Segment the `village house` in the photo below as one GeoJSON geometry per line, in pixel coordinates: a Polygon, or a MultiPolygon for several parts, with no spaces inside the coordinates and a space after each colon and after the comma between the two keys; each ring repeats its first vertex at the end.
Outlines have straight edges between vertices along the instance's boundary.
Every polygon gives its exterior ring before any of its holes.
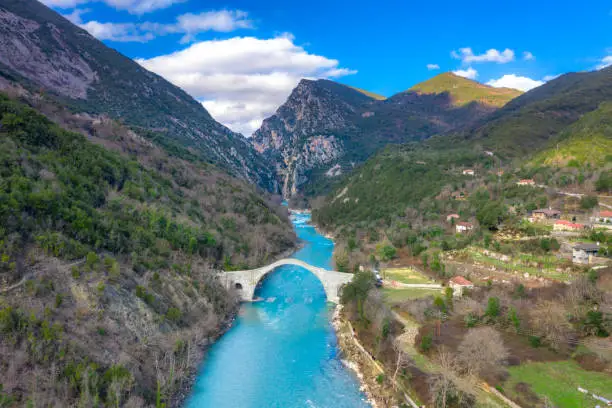
{"type": "Polygon", "coordinates": [[[550,209],[539,209],[532,211],[531,218],[536,221],[548,219],[560,219],[561,213],[560,211],[549,208],[550,209]]]}
{"type": "Polygon", "coordinates": [[[465,233],[470,231],[474,228],[473,224],[472,224],[468,222],[458,222],[455,227],[457,233],[465,233]]]}
{"type": "Polygon", "coordinates": [[[602,224],[612,224],[612,211],[601,211],[596,215],[592,217],[591,216],[591,221],[595,223],[602,224]]]}
{"type": "Polygon", "coordinates": [[[488,156],[494,156],[494,153],[491,151],[484,151],[484,154],[488,156]]]}
{"type": "Polygon", "coordinates": [[[521,179],[523,180],[519,180],[516,184],[520,186],[535,186],[535,181],[532,179],[521,179]]]}
{"type": "Polygon", "coordinates": [[[473,289],[474,285],[472,282],[461,276],[456,276],[452,278],[448,282],[449,287],[453,289],[453,295],[460,298],[463,294],[464,289],[473,289]]]}
{"type": "Polygon", "coordinates": [[[450,214],[446,217],[446,221],[449,222],[451,222],[460,218],[461,217],[457,214],[450,214]]]}
{"type": "Polygon", "coordinates": [[[453,192],[452,194],[451,192],[451,197],[455,200],[459,201],[463,201],[466,200],[467,196],[467,194],[463,192],[453,192]]]}
{"type": "Polygon", "coordinates": [[[475,175],[475,171],[472,169],[464,169],[462,173],[464,174],[462,175],[468,175],[473,176],[475,175]]]}
{"type": "Polygon", "coordinates": [[[569,221],[563,220],[557,220],[553,226],[553,230],[558,231],[580,231],[585,229],[587,227],[583,224],[575,223],[569,221]]]}
{"type": "Polygon", "coordinates": [[[592,258],[598,255],[599,248],[599,244],[589,244],[581,243],[573,247],[573,251],[572,262],[580,264],[592,264],[592,258]]]}
{"type": "Polygon", "coordinates": [[[503,176],[504,174],[504,170],[503,170],[499,169],[501,170],[496,171],[496,175],[499,177],[503,176]]]}

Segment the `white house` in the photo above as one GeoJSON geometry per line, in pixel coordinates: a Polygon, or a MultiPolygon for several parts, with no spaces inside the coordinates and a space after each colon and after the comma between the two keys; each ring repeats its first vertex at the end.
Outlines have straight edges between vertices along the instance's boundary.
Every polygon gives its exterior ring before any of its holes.
{"type": "Polygon", "coordinates": [[[473,224],[472,224],[468,222],[458,222],[455,227],[457,233],[465,233],[470,231],[474,228],[473,224]]]}
{"type": "Polygon", "coordinates": [[[453,289],[453,296],[463,296],[463,289],[470,289],[474,288],[474,284],[472,282],[461,276],[455,276],[449,280],[449,287],[453,289]]]}
{"type": "Polygon", "coordinates": [[[472,169],[464,169],[462,173],[464,175],[468,175],[473,176],[475,175],[475,171],[472,169]]]}
{"type": "Polygon", "coordinates": [[[582,243],[574,246],[573,249],[573,254],[572,261],[575,263],[584,264],[588,264],[592,263],[592,257],[597,256],[599,249],[599,244],[586,244],[582,243]]]}

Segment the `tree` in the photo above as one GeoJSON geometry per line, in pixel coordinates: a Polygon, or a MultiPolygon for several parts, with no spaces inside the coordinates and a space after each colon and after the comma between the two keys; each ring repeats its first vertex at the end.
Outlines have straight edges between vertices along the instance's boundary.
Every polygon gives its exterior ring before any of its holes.
{"type": "Polygon", "coordinates": [[[350,283],[346,284],[342,290],[340,301],[344,305],[355,302],[360,318],[364,318],[363,311],[363,303],[366,299],[370,290],[374,287],[374,276],[369,272],[360,272],[355,275],[350,283]]]}
{"type": "Polygon", "coordinates": [[[492,230],[496,229],[501,222],[507,217],[507,210],[503,203],[495,201],[487,202],[481,209],[477,211],[476,217],[482,227],[492,230]]]}
{"type": "Polygon", "coordinates": [[[494,319],[499,316],[501,309],[500,302],[499,298],[495,297],[490,297],[488,300],[487,309],[486,307],[485,315],[493,319],[494,319]]]}
{"type": "Polygon", "coordinates": [[[509,355],[507,350],[499,333],[491,327],[486,326],[477,328],[470,329],[458,347],[458,360],[467,373],[474,375],[481,375],[486,372],[490,372],[500,365],[505,362],[509,355]]]}
{"type": "Polygon", "coordinates": [[[393,348],[396,354],[395,369],[392,382],[393,382],[394,388],[396,388],[397,382],[397,377],[398,373],[411,365],[411,360],[408,354],[404,350],[404,346],[398,337],[394,340],[393,344],[393,348]]]}
{"type": "Polygon", "coordinates": [[[598,198],[595,196],[583,196],[580,201],[581,208],[586,209],[584,210],[589,210],[597,206],[598,204],[598,198]]]}
{"type": "Polygon", "coordinates": [[[570,337],[572,332],[572,328],[567,318],[567,314],[564,308],[560,303],[551,301],[541,301],[529,312],[530,320],[530,324],[534,331],[550,345],[554,349],[558,350],[566,346],[570,337]]]}

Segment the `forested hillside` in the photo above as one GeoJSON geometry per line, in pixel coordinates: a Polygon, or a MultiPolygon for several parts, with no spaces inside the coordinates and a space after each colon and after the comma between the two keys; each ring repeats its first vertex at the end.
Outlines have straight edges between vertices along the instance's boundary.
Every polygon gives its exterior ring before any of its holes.
{"type": "Polygon", "coordinates": [[[0,0],[0,90],[17,83],[33,92],[41,92],[63,105],[69,106],[73,111],[96,115],[105,114],[112,118],[153,133],[160,139],[181,144],[189,148],[201,159],[214,164],[233,175],[247,180],[269,191],[277,191],[278,187],[273,170],[242,135],[233,132],[213,119],[201,104],[182,90],[159,76],[148,71],[133,60],[108,47],[88,33],[36,0],[0,0]]]}
{"type": "Polygon", "coordinates": [[[283,210],[259,196],[253,188],[195,159],[188,161],[170,155],[143,137],[107,118],[85,122],[95,145],[80,134],[63,130],[33,109],[1,95],[0,100],[0,343],[0,400],[4,405],[61,406],[110,406],[162,404],[170,400],[202,356],[201,346],[214,338],[234,311],[237,299],[217,279],[215,269],[254,266],[292,247],[295,239],[283,210]]]}
{"type": "MultiPolygon", "coordinates": [[[[479,184],[489,176],[495,181],[497,170],[514,173],[515,180],[521,177],[534,177],[538,183],[562,188],[571,185],[580,185],[587,191],[607,191],[610,169],[610,149],[609,102],[612,98],[612,68],[585,74],[570,74],[554,80],[519,97],[472,128],[464,131],[434,137],[422,143],[389,148],[373,157],[336,187],[315,214],[315,218],[326,227],[339,227],[358,224],[389,225],[394,220],[411,219],[404,214],[415,209],[423,216],[439,203],[434,198],[446,191],[459,193],[466,188],[466,183],[479,184]],[[462,169],[474,169],[477,177],[462,175],[462,169]]],[[[434,208],[433,213],[441,213],[434,208]]]]}

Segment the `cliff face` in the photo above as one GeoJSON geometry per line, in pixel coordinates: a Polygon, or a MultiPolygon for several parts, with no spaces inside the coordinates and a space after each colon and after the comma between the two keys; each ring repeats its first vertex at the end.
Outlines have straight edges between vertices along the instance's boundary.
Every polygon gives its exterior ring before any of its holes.
{"type": "Polygon", "coordinates": [[[285,104],[280,107],[275,115],[265,120],[260,129],[253,135],[252,142],[255,148],[274,162],[277,172],[281,179],[283,196],[288,197],[297,193],[302,185],[310,180],[308,173],[317,168],[332,169],[346,152],[342,136],[352,131],[356,131],[355,119],[359,114],[373,99],[357,91],[329,81],[318,81],[302,80],[294,90],[285,104]]]}
{"type": "Polygon", "coordinates": [[[213,119],[203,106],[179,88],[105,45],[77,26],[35,0],[0,0],[0,90],[16,84],[35,92],[42,92],[74,111],[92,114],[104,114],[123,121],[127,125],[156,133],[157,139],[167,144],[177,144],[187,147],[202,159],[218,166],[231,174],[271,191],[276,191],[278,187],[274,170],[242,135],[233,132],[213,119]]]}
{"type": "Polygon", "coordinates": [[[362,91],[327,80],[302,80],[287,100],[272,117],[266,119],[251,140],[254,147],[274,164],[282,184],[283,195],[288,198],[300,194],[314,194],[323,192],[330,181],[345,173],[386,145],[420,140],[474,123],[495,110],[494,106],[473,101],[469,103],[458,104],[451,92],[438,92],[408,91],[395,95],[388,99],[376,98],[362,91]]]}

